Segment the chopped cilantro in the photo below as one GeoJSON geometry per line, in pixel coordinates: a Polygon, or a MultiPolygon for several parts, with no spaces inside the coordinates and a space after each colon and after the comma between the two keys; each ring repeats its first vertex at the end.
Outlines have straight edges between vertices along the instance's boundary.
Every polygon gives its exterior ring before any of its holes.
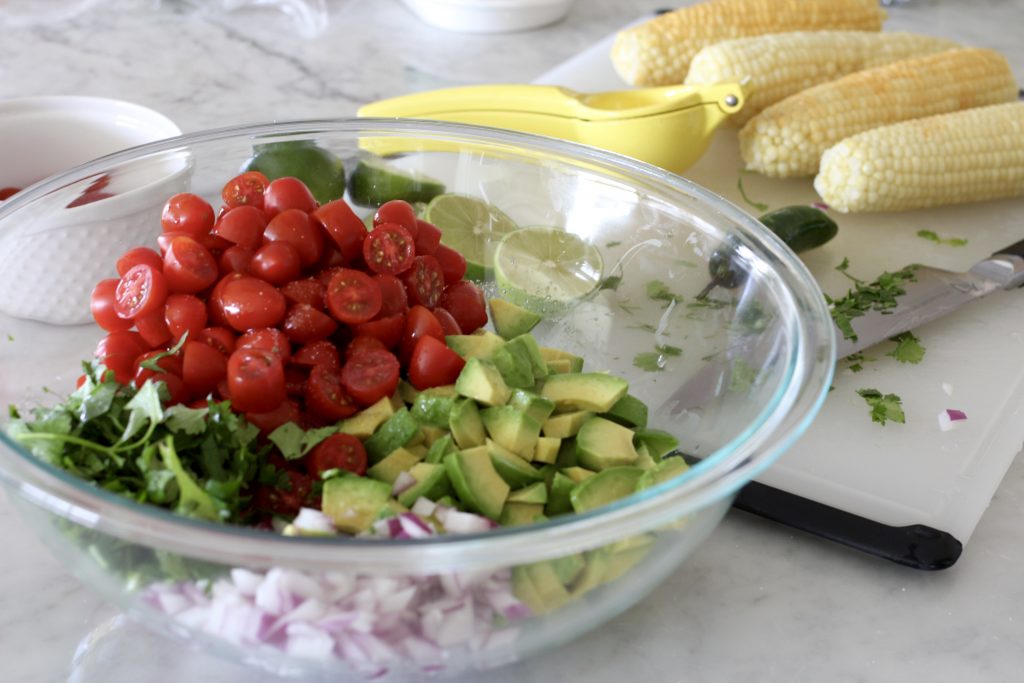
{"type": "Polygon", "coordinates": [[[682,300],[682,297],[672,293],[664,282],[657,280],[648,281],[645,287],[646,294],[650,299],[671,302],[677,302],[682,300]]]}
{"type": "Polygon", "coordinates": [[[622,275],[612,275],[602,279],[598,286],[598,290],[607,290],[605,289],[616,291],[622,280],[622,275]]]}
{"type": "Polygon", "coordinates": [[[884,425],[889,421],[905,423],[905,416],[902,406],[901,398],[895,394],[883,394],[875,389],[859,389],[856,393],[862,397],[871,409],[870,414],[872,421],[884,425]]]}
{"type": "Polygon", "coordinates": [[[15,341],[15,338],[9,332],[6,336],[8,341],[11,342],[15,341]]]}
{"type": "Polygon", "coordinates": [[[862,371],[864,366],[862,364],[865,360],[865,356],[861,353],[849,354],[845,359],[842,359],[848,363],[848,369],[855,373],[862,371]]]}
{"type": "Polygon", "coordinates": [[[758,374],[758,370],[741,358],[736,358],[732,364],[732,371],[730,376],[728,390],[735,393],[741,393],[747,391],[752,385],[756,379],[758,374]]]}
{"type": "Polygon", "coordinates": [[[159,361],[166,357],[174,356],[182,349],[188,337],[188,332],[186,331],[175,345],[169,349],[155,354],[146,360],[140,363],[140,367],[159,373],[166,371],[159,365],[159,361]]]}
{"type": "Polygon", "coordinates": [[[908,266],[896,272],[884,272],[873,282],[867,283],[847,274],[848,260],[844,259],[837,269],[855,282],[855,286],[839,299],[833,299],[826,294],[826,300],[829,304],[834,322],[845,338],[856,341],[858,337],[852,327],[852,320],[871,311],[885,312],[897,307],[897,298],[906,293],[903,284],[916,280],[915,271],[917,266],[908,266]]]}
{"type": "Polygon", "coordinates": [[[634,366],[648,372],[662,371],[666,364],[664,356],[656,351],[653,352],[640,352],[635,355],[633,361],[634,366]]]}
{"type": "Polygon", "coordinates": [[[622,241],[616,240],[611,241],[607,242],[605,246],[608,248],[612,248],[620,245],[622,241]]]}
{"type": "Polygon", "coordinates": [[[623,302],[617,302],[618,307],[627,313],[632,314],[637,310],[637,306],[623,302]]]}
{"type": "Polygon", "coordinates": [[[919,237],[938,244],[957,247],[964,246],[969,242],[966,238],[953,237],[949,238],[941,238],[936,232],[929,230],[920,230],[915,234],[919,237]]]}
{"type": "Polygon", "coordinates": [[[925,353],[925,347],[921,345],[919,340],[912,332],[908,331],[894,337],[890,339],[898,344],[888,355],[902,363],[919,364],[923,358],[925,353]]]}
{"type": "Polygon", "coordinates": [[[316,429],[306,430],[291,422],[286,422],[269,434],[268,439],[277,446],[284,458],[290,460],[302,457],[318,444],[325,439],[338,431],[337,427],[331,426],[316,429]]]}
{"type": "Polygon", "coordinates": [[[682,355],[682,349],[671,345],[663,344],[659,344],[661,345],[656,345],[655,349],[660,353],[666,356],[675,357],[682,355]]]}
{"type": "Polygon", "coordinates": [[[641,324],[631,325],[626,329],[638,329],[654,333],[657,331],[656,327],[650,324],[646,323],[639,323],[641,324]]]}
{"type": "Polygon", "coordinates": [[[766,211],[770,208],[768,204],[751,200],[746,193],[743,184],[743,176],[746,171],[740,171],[737,181],[737,188],[741,196],[746,203],[762,212],[766,211]]]}

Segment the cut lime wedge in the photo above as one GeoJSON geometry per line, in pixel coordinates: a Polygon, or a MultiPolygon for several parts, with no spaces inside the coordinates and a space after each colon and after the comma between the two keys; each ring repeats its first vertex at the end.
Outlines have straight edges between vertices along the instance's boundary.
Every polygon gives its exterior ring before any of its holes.
{"type": "Polygon", "coordinates": [[[543,227],[528,227],[511,232],[500,241],[494,252],[494,273],[499,289],[506,299],[522,307],[543,315],[562,312],[597,289],[602,276],[603,261],[597,249],[576,235],[559,229],[543,227]]]}
{"type": "Polygon", "coordinates": [[[410,202],[426,202],[445,191],[444,184],[428,176],[414,171],[397,169],[379,158],[371,157],[360,160],[348,180],[348,190],[351,201],[364,206],[377,207],[390,200],[400,199],[410,202]]]}
{"type": "Polygon", "coordinates": [[[430,201],[424,213],[423,219],[439,228],[442,233],[442,243],[460,252],[467,261],[466,278],[481,281],[489,277],[493,260],[493,252],[498,242],[506,235],[516,230],[517,226],[506,214],[496,207],[482,200],[469,196],[453,194],[443,194],[430,201]]]}

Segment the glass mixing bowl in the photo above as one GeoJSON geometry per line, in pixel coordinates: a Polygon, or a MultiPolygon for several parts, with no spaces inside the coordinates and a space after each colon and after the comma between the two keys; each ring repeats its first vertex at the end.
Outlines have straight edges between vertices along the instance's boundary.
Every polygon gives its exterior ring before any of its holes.
{"type": "MultiPolygon", "coordinates": [[[[201,132],[142,146],[96,160],[31,187],[0,207],[0,249],[34,242],[27,257],[50,263],[30,286],[43,295],[58,283],[92,288],[91,263],[102,262],[113,277],[115,256],[141,241],[154,247],[169,176],[217,205],[221,188],[253,153],[254,144],[313,142],[343,158],[351,171],[357,158],[385,153],[395,167],[430,175],[452,192],[485,199],[521,226],[548,226],[573,233],[596,249],[600,257],[600,287],[548,316],[533,332],[540,343],[584,357],[589,370],[606,370],[630,380],[630,392],[649,406],[649,426],[673,433],[691,466],[681,475],[590,512],[481,533],[402,540],[296,537],[184,518],[97,488],[36,458],[1,432],[0,476],[27,522],[71,571],[134,618],[155,629],[277,673],[334,680],[415,680],[501,665],[559,645],[632,606],[677,568],[719,522],[738,489],[772,463],[805,429],[821,405],[831,380],[835,348],[824,296],[796,255],[747,213],[689,181],[639,162],[571,143],[497,130],[434,122],[357,119],[285,123],[201,132]],[[727,240],[747,277],[733,289],[718,287],[704,300],[695,297],[708,283],[708,258],[727,240]],[[90,205],[88,220],[69,228],[67,203],[100,178],[108,178],[108,197],[90,205]],[[132,221],[135,229],[102,230],[105,214],[112,223],[132,221]],[[61,224],[59,239],[47,230],[61,224]]],[[[103,333],[96,325],[56,326],[0,312],[0,404],[50,405],[73,390],[81,365],[103,333]]]]}

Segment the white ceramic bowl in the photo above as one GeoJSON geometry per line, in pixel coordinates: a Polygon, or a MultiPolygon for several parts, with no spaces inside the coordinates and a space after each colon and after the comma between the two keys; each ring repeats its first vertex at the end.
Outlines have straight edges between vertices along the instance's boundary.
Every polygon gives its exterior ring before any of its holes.
{"type": "Polygon", "coordinates": [[[556,22],[566,16],[574,0],[403,0],[406,5],[425,22],[443,29],[463,32],[484,33],[512,32],[536,28],[556,22]]]}
{"type": "MultiPolygon", "coordinates": [[[[17,226],[4,230],[0,243],[0,311],[18,317],[58,324],[90,323],[88,302],[91,289],[96,280],[114,275],[111,268],[117,250],[135,235],[148,236],[167,196],[188,187],[187,160],[184,156],[160,168],[91,179],[88,183],[71,184],[48,200],[62,206],[44,217],[14,214],[8,221],[17,221],[17,226]]],[[[0,186],[25,188],[52,175],[91,160],[141,144],[180,135],[182,131],[164,115],[139,105],[112,99],[72,96],[47,96],[0,101],[0,148],[5,162],[0,166],[0,186]]],[[[17,204],[17,195],[8,201],[17,204]]]]}

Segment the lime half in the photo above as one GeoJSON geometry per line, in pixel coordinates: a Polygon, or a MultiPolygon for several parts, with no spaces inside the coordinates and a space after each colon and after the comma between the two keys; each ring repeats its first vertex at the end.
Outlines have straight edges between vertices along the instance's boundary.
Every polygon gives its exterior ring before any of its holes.
{"type": "Polygon", "coordinates": [[[444,192],[445,186],[440,182],[430,177],[412,170],[400,170],[377,158],[366,158],[360,160],[348,180],[349,195],[353,202],[364,206],[377,207],[390,200],[401,199],[410,202],[425,202],[444,192]]]}
{"type": "Polygon", "coordinates": [[[453,194],[442,194],[429,202],[422,218],[439,228],[442,233],[442,243],[460,252],[467,261],[467,278],[479,281],[485,280],[490,275],[494,250],[499,241],[517,228],[516,224],[500,209],[482,200],[469,196],[453,194]]]}
{"type": "Polygon", "coordinates": [[[494,255],[494,274],[499,288],[506,299],[529,310],[545,315],[562,312],[597,289],[602,276],[603,261],[597,249],[576,235],[559,229],[543,227],[527,227],[507,234],[496,247],[494,255]]]}

